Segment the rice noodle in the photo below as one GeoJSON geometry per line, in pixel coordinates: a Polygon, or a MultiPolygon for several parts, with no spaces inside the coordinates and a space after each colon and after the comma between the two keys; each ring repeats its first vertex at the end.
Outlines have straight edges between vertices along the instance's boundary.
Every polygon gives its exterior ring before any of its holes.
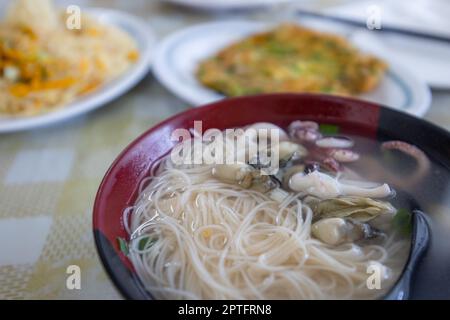
{"type": "Polygon", "coordinates": [[[300,195],[291,195],[281,204],[274,202],[264,194],[217,181],[211,175],[212,166],[176,166],[166,157],[153,172],[153,177],[146,181],[147,186],[142,185],[140,194],[135,205],[126,211],[125,219],[130,219],[129,224],[131,239],[129,256],[142,282],[155,298],[166,299],[336,299],[351,298],[363,299],[379,297],[391,287],[403,266],[408,245],[406,240],[399,241],[392,233],[381,243],[366,245],[346,244],[335,247],[327,245],[310,236],[310,231],[313,212],[310,207],[302,203],[300,195]],[[382,290],[369,290],[366,285],[368,264],[379,263],[388,271],[382,282],[382,290]],[[140,240],[151,237],[145,248],[139,248],[140,240]]]}

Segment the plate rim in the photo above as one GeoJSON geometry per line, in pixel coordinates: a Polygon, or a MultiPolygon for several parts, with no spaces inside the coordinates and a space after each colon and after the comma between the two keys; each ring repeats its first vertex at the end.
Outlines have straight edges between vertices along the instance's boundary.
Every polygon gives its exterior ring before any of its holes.
{"type": "Polygon", "coordinates": [[[255,8],[267,6],[273,6],[286,4],[293,3],[297,0],[280,0],[276,1],[270,0],[254,0],[249,2],[245,1],[235,1],[231,2],[226,0],[216,1],[194,0],[164,0],[164,2],[191,8],[201,10],[217,11],[222,10],[234,10],[255,8]]]}
{"type": "MultiPolygon", "coordinates": [[[[323,10],[324,13],[329,14],[336,15],[339,17],[350,19],[353,19],[362,23],[365,23],[365,19],[359,16],[355,16],[351,11],[351,9],[349,13],[349,3],[339,3],[323,10]]],[[[421,28],[420,25],[410,26],[400,23],[401,24],[389,22],[387,25],[389,27],[393,27],[400,30],[404,29],[409,31],[418,32],[424,32],[431,35],[447,37],[449,36],[449,32],[441,32],[428,28],[421,28]]],[[[433,89],[440,90],[446,90],[450,89],[450,81],[434,81],[437,79],[427,79],[423,78],[427,85],[433,89]]],[[[357,5],[363,6],[364,4],[368,5],[372,3],[369,1],[362,1],[357,5]]],[[[397,36],[402,37],[402,35],[398,35],[394,33],[387,35],[396,37],[397,36]]],[[[415,38],[414,42],[415,41],[420,41],[420,38],[415,38]]],[[[392,6],[391,4],[387,3],[382,5],[392,6]]],[[[426,39],[425,41],[434,41],[426,39]]],[[[426,45],[426,42],[423,44],[426,45]]],[[[389,9],[393,9],[392,7],[389,9]]]]}
{"type": "MultiPolygon", "coordinates": [[[[192,39],[191,35],[198,32],[205,31],[213,27],[217,28],[220,27],[225,28],[230,25],[242,25],[246,28],[267,28],[278,23],[270,23],[259,21],[246,20],[242,19],[238,20],[230,20],[216,21],[197,24],[189,27],[181,29],[170,34],[160,41],[156,50],[154,63],[152,67],[153,73],[160,83],[164,85],[168,90],[184,101],[195,107],[201,105],[223,99],[224,97],[205,87],[201,86],[196,87],[181,83],[174,73],[175,68],[167,62],[169,49],[178,43],[182,43],[186,41],[181,39],[192,39]],[[199,90],[205,90],[202,95],[199,90]],[[212,97],[205,97],[207,93],[212,97]]],[[[413,97],[417,97],[418,102],[407,110],[397,107],[390,106],[393,109],[408,113],[422,118],[431,106],[431,93],[430,89],[425,82],[414,74],[405,66],[403,66],[401,62],[395,61],[387,71],[403,80],[407,79],[407,83],[414,81],[416,86],[421,88],[420,92],[412,87],[408,86],[413,94],[413,97]]],[[[359,48],[364,49],[364,47],[354,44],[359,48]]],[[[366,99],[363,97],[355,97],[358,99],[366,99]]],[[[385,105],[387,103],[380,103],[385,105]]]]}
{"type": "Polygon", "coordinates": [[[57,109],[46,113],[33,116],[14,117],[0,116],[0,134],[22,131],[40,128],[63,122],[75,118],[106,105],[124,94],[130,90],[136,85],[148,74],[151,69],[155,54],[156,42],[156,36],[150,25],[146,21],[139,17],[123,11],[113,9],[97,7],[88,7],[83,10],[93,17],[98,18],[104,14],[114,16],[114,18],[138,32],[134,34],[129,33],[118,25],[112,24],[126,33],[135,40],[137,40],[137,34],[144,39],[145,43],[144,51],[140,50],[140,57],[137,63],[123,74],[117,78],[112,80],[99,89],[84,97],[78,98],[72,102],[57,109]]]}

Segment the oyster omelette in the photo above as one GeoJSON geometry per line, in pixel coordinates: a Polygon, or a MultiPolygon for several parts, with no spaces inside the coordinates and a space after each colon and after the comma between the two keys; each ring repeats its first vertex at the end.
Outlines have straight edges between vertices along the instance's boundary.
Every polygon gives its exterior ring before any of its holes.
{"type": "Polygon", "coordinates": [[[380,82],[387,68],[386,63],[376,57],[361,53],[345,39],[339,36],[315,31],[295,24],[283,24],[269,31],[253,35],[225,48],[213,56],[201,62],[197,71],[197,78],[205,86],[227,96],[236,96],[275,92],[304,92],[325,93],[352,96],[360,94],[373,90],[380,82]]]}

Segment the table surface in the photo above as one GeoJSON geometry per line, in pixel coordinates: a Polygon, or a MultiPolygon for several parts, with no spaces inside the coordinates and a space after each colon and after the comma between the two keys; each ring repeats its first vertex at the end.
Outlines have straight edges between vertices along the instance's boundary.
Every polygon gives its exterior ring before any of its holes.
{"type": "MultiPolygon", "coordinates": [[[[0,299],[121,299],[120,295],[113,286],[103,269],[95,249],[92,232],[92,208],[96,192],[104,173],[121,150],[140,134],[162,120],[189,107],[166,90],[149,74],[139,85],[116,101],[94,112],[67,122],[39,130],[2,135],[0,143],[0,299]],[[66,285],[68,277],[67,269],[68,265],[78,265],[81,271],[81,290],[69,290],[66,285]]],[[[118,8],[142,16],[160,38],[173,31],[195,23],[222,18],[224,14],[200,13],[154,1],[137,0],[127,1],[92,0],[69,2],[97,6],[118,8]]],[[[424,118],[450,131],[450,91],[433,91],[432,107],[424,118]]],[[[248,13],[232,13],[245,17],[248,13]]],[[[5,6],[2,0],[0,7],[5,6]]]]}

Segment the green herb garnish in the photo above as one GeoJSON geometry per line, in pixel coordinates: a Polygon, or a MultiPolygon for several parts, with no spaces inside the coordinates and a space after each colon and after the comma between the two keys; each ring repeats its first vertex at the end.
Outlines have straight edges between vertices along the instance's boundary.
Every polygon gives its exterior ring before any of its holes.
{"type": "Polygon", "coordinates": [[[339,126],[330,124],[320,124],[319,127],[319,131],[323,134],[330,135],[339,133],[339,126]]]}
{"type": "Polygon", "coordinates": [[[152,246],[156,241],[157,240],[149,237],[144,237],[140,239],[138,243],[138,250],[144,250],[152,246]]]}
{"type": "Polygon", "coordinates": [[[399,209],[393,219],[392,223],[394,228],[399,231],[402,235],[409,236],[412,232],[412,214],[406,209],[399,209]]]}
{"type": "Polygon", "coordinates": [[[129,250],[128,245],[125,239],[118,237],[117,239],[119,247],[121,251],[124,255],[128,255],[129,254],[129,250]]]}

